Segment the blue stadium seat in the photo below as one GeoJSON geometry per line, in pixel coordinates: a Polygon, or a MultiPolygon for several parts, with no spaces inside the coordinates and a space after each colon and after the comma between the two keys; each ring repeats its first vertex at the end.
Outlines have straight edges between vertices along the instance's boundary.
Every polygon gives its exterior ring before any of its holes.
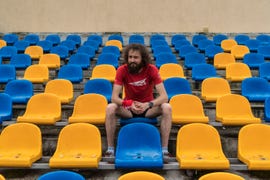
{"type": "Polygon", "coordinates": [[[0,83],[4,83],[4,84],[12,80],[16,79],[16,71],[15,66],[11,65],[1,64],[0,67],[0,83]]]}
{"type": "Polygon", "coordinates": [[[269,82],[270,78],[270,62],[264,62],[266,63],[262,63],[259,67],[259,77],[267,79],[269,82]]]}
{"type": "Polygon", "coordinates": [[[45,40],[51,41],[54,47],[55,46],[56,46],[60,44],[61,40],[60,36],[57,34],[50,34],[46,36],[45,40]]]}
{"type": "Polygon", "coordinates": [[[31,55],[25,54],[15,54],[17,55],[13,55],[10,60],[10,65],[12,65],[17,69],[25,69],[32,64],[32,60],[30,56],[31,55]]]}
{"type": "Polygon", "coordinates": [[[103,95],[107,100],[109,102],[111,102],[112,88],[112,84],[109,80],[100,78],[95,78],[97,79],[92,79],[87,81],[84,86],[84,94],[90,93],[94,93],[103,95]]]}
{"type": "Polygon", "coordinates": [[[88,69],[90,66],[90,57],[85,53],[75,53],[77,54],[72,54],[69,59],[67,64],[70,65],[78,65],[83,69],[88,69]]]}
{"type": "Polygon", "coordinates": [[[258,47],[262,44],[261,43],[259,40],[255,39],[250,39],[244,42],[246,43],[244,45],[248,47],[251,53],[252,52],[257,52],[258,51],[258,47]]]}
{"type": "Polygon", "coordinates": [[[146,123],[156,125],[158,122],[157,118],[150,118],[140,117],[137,117],[133,118],[121,118],[120,121],[120,125],[122,126],[133,123],[146,123]]]}
{"type": "Polygon", "coordinates": [[[0,103],[1,101],[0,106],[0,122],[1,124],[3,120],[11,120],[12,118],[13,107],[12,106],[12,100],[10,96],[8,94],[4,93],[0,93],[0,103]]]}
{"type": "Polygon", "coordinates": [[[198,43],[198,47],[199,51],[204,53],[206,49],[209,45],[214,45],[214,42],[212,40],[206,39],[202,39],[204,40],[200,40],[198,43]]]}
{"type": "Polygon", "coordinates": [[[191,45],[190,41],[189,41],[185,39],[183,40],[178,40],[176,41],[174,46],[175,50],[179,53],[180,49],[182,46],[191,45]]]}
{"type": "Polygon", "coordinates": [[[42,47],[44,53],[49,53],[52,47],[53,47],[53,43],[51,41],[47,40],[42,40],[38,42],[37,45],[41,47],[42,47]]]}
{"type": "Polygon", "coordinates": [[[60,45],[65,46],[67,47],[69,52],[72,53],[75,51],[76,47],[76,42],[72,40],[63,40],[65,41],[61,41],[60,44],[60,45]]]}
{"type": "Polygon", "coordinates": [[[119,65],[118,58],[115,54],[109,53],[101,53],[98,57],[96,65],[107,64],[112,65],[116,68],[118,68],[119,65]]]}
{"type": "Polygon", "coordinates": [[[151,46],[152,46],[154,41],[161,40],[162,41],[166,41],[166,39],[164,35],[162,34],[152,34],[150,37],[150,43],[149,41],[150,45],[151,46]]]}
{"type": "Polygon", "coordinates": [[[186,40],[186,36],[183,34],[174,34],[171,39],[171,45],[174,46],[175,46],[176,42],[176,41],[181,40],[186,40]]]}
{"type": "Polygon", "coordinates": [[[179,50],[179,55],[181,59],[185,59],[185,56],[189,53],[198,52],[196,48],[192,45],[183,45],[185,46],[181,46],[181,48],[179,50]]]}
{"type": "Polygon", "coordinates": [[[208,63],[206,61],[206,59],[204,55],[200,53],[194,52],[195,53],[191,53],[187,54],[185,58],[184,63],[185,68],[190,69],[192,69],[195,65],[200,64],[204,64],[208,63]]]}
{"type": "Polygon", "coordinates": [[[73,83],[80,83],[83,79],[83,71],[81,67],[77,65],[64,65],[60,67],[57,78],[61,79],[65,79],[69,80],[73,83]]]}
{"type": "Polygon", "coordinates": [[[270,97],[268,97],[265,99],[264,106],[264,119],[266,122],[270,122],[270,97]]]}
{"type": "Polygon", "coordinates": [[[222,48],[220,46],[216,45],[210,45],[206,47],[205,52],[205,56],[209,59],[214,59],[214,57],[216,54],[224,52],[222,48]]]}
{"type": "Polygon", "coordinates": [[[196,81],[202,81],[207,78],[212,77],[218,77],[216,69],[212,64],[196,64],[198,65],[193,66],[192,71],[192,79],[196,81]]]}
{"type": "Polygon", "coordinates": [[[28,41],[30,44],[31,45],[36,45],[40,39],[39,36],[40,35],[34,34],[27,34],[24,38],[24,40],[28,41]]]}
{"type": "Polygon", "coordinates": [[[171,99],[172,96],[179,94],[192,94],[192,91],[191,86],[188,80],[183,78],[177,77],[170,77],[172,78],[168,78],[163,81],[164,82],[164,86],[166,90],[168,97],[168,99],[171,99]]]}
{"type": "Polygon", "coordinates": [[[119,40],[123,45],[124,43],[124,39],[122,35],[120,34],[111,34],[113,35],[109,35],[108,40],[108,41],[111,40],[119,40]]]}
{"type": "Polygon", "coordinates": [[[167,45],[166,46],[162,45],[160,46],[156,46],[152,49],[153,53],[153,57],[156,59],[157,56],[161,53],[172,53],[172,52],[171,48],[167,45]]]}
{"type": "Polygon", "coordinates": [[[263,55],[265,59],[270,59],[270,46],[259,46],[257,52],[263,55]]]}
{"type": "Polygon", "coordinates": [[[228,36],[224,34],[217,34],[213,36],[213,41],[215,45],[220,46],[222,41],[229,38],[228,37],[228,36]]]}
{"type": "Polygon", "coordinates": [[[77,47],[79,47],[81,44],[81,36],[77,34],[69,34],[68,36],[67,34],[66,40],[70,40],[74,41],[77,47]]]}
{"type": "Polygon", "coordinates": [[[166,40],[152,40],[151,48],[153,49],[158,46],[169,46],[166,40]]]}
{"type": "Polygon", "coordinates": [[[4,58],[10,59],[13,55],[17,54],[17,48],[14,46],[5,46],[1,48],[0,51],[0,55],[3,59],[4,58]]]}
{"type": "Polygon", "coordinates": [[[115,168],[125,168],[129,169],[136,168],[146,168],[150,169],[157,168],[163,168],[163,160],[161,144],[160,134],[158,130],[155,126],[145,123],[133,123],[122,127],[119,132],[117,140],[116,154],[115,159],[115,168]]]}
{"type": "Polygon", "coordinates": [[[11,45],[9,46],[15,45],[13,44],[19,40],[19,38],[17,34],[9,33],[8,34],[4,34],[3,39],[4,40],[6,41],[7,45],[11,45]]]}
{"type": "Polygon", "coordinates": [[[259,53],[248,53],[244,55],[243,59],[243,63],[244,63],[248,65],[250,69],[258,69],[261,64],[266,62],[263,55],[259,53]]]}
{"type": "Polygon", "coordinates": [[[93,59],[94,58],[96,53],[94,48],[90,46],[84,45],[82,46],[81,46],[78,48],[76,53],[84,53],[88,54],[90,59],[93,59]]]}
{"type": "Polygon", "coordinates": [[[100,42],[95,40],[88,40],[84,42],[83,45],[85,46],[89,46],[95,49],[95,52],[97,52],[99,48],[100,44],[100,42]]]}
{"type": "Polygon", "coordinates": [[[247,35],[245,34],[237,34],[234,38],[236,41],[238,45],[245,45],[245,42],[251,38],[247,35]]]}
{"type": "Polygon", "coordinates": [[[99,46],[101,46],[103,44],[103,40],[101,35],[95,34],[93,34],[87,37],[87,41],[92,40],[97,41],[99,46]]]}
{"type": "Polygon", "coordinates": [[[64,59],[68,58],[69,54],[69,49],[65,46],[61,45],[57,45],[57,46],[52,47],[50,53],[56,54],[60,56],[60,58],[64,60],[64,59]]]}
{"type": "Polygon", "coordinates": [[[263,44],[266,45],[270,44],[270,35],[266,34],[260,34],[256,36],[256,39],[260,41],[262,45],[263,44]]]}
{"type": "Polygon", "coordinates": [[[156,62],[155,64],[157,68],[159,68],[164,64],[169,63],[173,63],[178,64],[178,62],[175,55],[171,53],[162,53],[158,54],[156,58],[156,62]]]}
{"type": "Polygon", "coordinates": [[[24,53],[25,49],[30,45],[29,41],[23,40],[18,40],[20,41],[16,41],[14,44],[14,45],[17,49],[17,53],[24,53]]]}
{"type": "Polygon", "coordinates": [[[129,39],[129,44],[135,43],[144,45],[145,43],[144,36],[139,34],[134,34],[130,36],[129,39]]]}
{"type": "Polygon", "coordinates": [[[195,34],[192,38],[192,45],[196,47],[198,47],[198,45],[199,41],[208,39],[206,35],[202,34],[195,34]]]}
{"type": "Polygon", "coordinates": [[[72,180],[85,180],[85,178],[81,175],[79,173],[66,170],[58,170],[54,171],[48,172],[38,177],[38,180],[57,180],[61,179],[72,180]]]}
{"type": "Polygon", "coordinates": [[[102,52],[100,53],[110,53],[114,54],[119,58],[121,54],[121,53],[118,47],[109,45],[110,46],[105,46],[102,48],[102,52]]]}

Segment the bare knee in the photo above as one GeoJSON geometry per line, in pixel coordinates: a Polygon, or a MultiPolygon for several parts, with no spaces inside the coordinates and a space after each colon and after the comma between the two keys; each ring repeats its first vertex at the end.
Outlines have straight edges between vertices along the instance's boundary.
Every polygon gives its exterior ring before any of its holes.
{"type": "Polygon", "coordinates": [[[107,105],[106,111],[106,115],[110,117],[115,116],[116,112],[117,106],[115,103],[111,103],[107,105]]]}
{"type": "Polygon", "coordinates": [[[162,113],[162,114],[166,116],[167,115],[171,115],[172,111],[171,105],[168,103],[164,103],[161,105],[162,113]]]}

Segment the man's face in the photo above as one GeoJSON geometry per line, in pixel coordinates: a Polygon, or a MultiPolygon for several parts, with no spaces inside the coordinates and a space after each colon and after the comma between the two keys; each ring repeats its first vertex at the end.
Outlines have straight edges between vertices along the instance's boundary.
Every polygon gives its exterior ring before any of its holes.
{"type": "Polygon", "coordinates": [[[128,54],[128,68],[130,73],[134,74],[139,72],[143,65],[142,63],[142,59],[141,55],[139,51],[130,50],[128,54]]]}

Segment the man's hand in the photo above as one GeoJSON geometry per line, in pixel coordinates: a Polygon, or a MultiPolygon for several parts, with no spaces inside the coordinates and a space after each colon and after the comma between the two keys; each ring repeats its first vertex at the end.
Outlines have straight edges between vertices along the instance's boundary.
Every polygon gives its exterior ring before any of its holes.
{"type": "Polygon", "coordinates": [[[149,108],[149,106],[147,102],[145,103],[140,102],[136,101],[133,101],[133,103],[131,107],[131,111],[135,113],[136,114],[141,114],[149,108]]]}

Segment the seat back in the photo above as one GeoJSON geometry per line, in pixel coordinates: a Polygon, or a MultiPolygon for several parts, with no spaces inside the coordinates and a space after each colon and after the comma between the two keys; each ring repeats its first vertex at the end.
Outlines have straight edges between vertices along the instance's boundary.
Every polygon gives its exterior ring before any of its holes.
{"type": "Polygon", "coordinates": [[[43,54],[43,50],[41,46],[33,45],[35,46],[28,46],[25,50],[25,54],[31,55],[29,56],[33,59],[39,59],[43,54]]]}
{"type": "Polygon", "coordinates": [[[0,122],[1,124],[3,120],[11,120],[12,118],[13,106],[11,105],[13,105],[11,97],[8,94],[4,93],[0,93],[0,103],[1,101],[0,106],[0,122]]]}
{"type": "Polygon", "coordinates": [[[244,178],[236,174],[231,173],[227,172],[211,172],[213,173],[208,173],[200,177],[199,180],[218,180],[216,179],[223,180],[244,180],[244,178]]]}
{"type": "Polygon", "coordinates": [[[132,180],[137,179],[152,180],[165,180],[165,178],[164,178],[158,174],[152,172],[142,171],[136,171],[134,172],[127,173],[123,175],[122,175],[117,179],[120,180],[132,180]]]}
{"type": "Polygon", "coordinates": [[[39,177],[38,176],[38,180],[52,180],[61,179],[78,180],[85,180],[85,178],[83,176],[78,173],[70,171],[64,170],[55,170],[57,171],[48,172],[44,174],[39,177]]]}
{"type": "Polygon", "coordinates": [[[200,64],[206,64],[206,60],[204,55],[200,53],[195,52],[187,54],[185,58],[184,65],[187,69],[192,69],[195,65],[200,64]]]}
{"type": "Polygon", "coordinates": [[[103,78],[109,80],[110,82],[114,82],[116,74],[116,69],[113,65],[105,64],[100,64],[102,65],[98,65],[94,66],[93,71],[92,69],[92,74],[90,78],[91,79],[99,78],[103,78]]]}
{"type": "Polygon", "coordinates": [[[13,44],[19,40],[19,38],[17,34],[9,33],[8,34],[4,34],[3,39],[4,40],[6,41],[7,45],[15,45],[13,44]]]}
{"type": "Polygon", "coordinates": [[[244,55],[243,59],[243,63],[247,64],[250,68],[254,69],[258,69],[260,65],[266,62],[263,55],[259,53],[248,53],[244,55]]]}
{"type": "Polygon", "coordinates": [[[17,49],[17,52],[20,53],[24,53],[26,48],[29,46],[30,46],[30,45],[29,41],[24,40],[20,40],[14,43],[14,47],[18,48],[17,49]]]}
{"type": "Polygon", "coordinates": [[[114,46],[105,46],[102,48],[102,52],[100,53],[113,53],[114,54],[119,58],[121,53],[118,47],[114,46]]]}
{"type": "Polygon", "coordinates": [[[108,40],[105,44],[105,46],[114,46],[118,47],[121,52],[123,48],[122,43],[121,41],[113,39],[114,40],[108,40]]]}
{"type": "Polygon", "coordinates": [[[109,102],[111,102],[112,88],[112,84],[109,80],[100,78],[101,79],[95,79],[89,80],[85,83],[84,90],[84,94],[93,93],[99,94],[104,96],[107,100],[109,102]]]}
{"type": "Polygon", "coordinates": [[[57,34],[50,34],[46,36],[45,40],[47,40],[51,42],[52,42],[53,46],[56,46],[60,44],[61,40],[60,36],[57,34]]]}
{"type": "Polygon", "coordinates": [[[218,77],[217,72],[215,68],[212,64],[208,64],[207,63],[203,64],[198,64],[193,66],[192,70],[191,74],[192,72],[192,79],[196,81],[202,81],[207,78],[212,77],[218,77]]]}
{"type": "Polygon", "coordinates": [[[10,64],[14,66],[15,66],[16,69],[25,69],[32,64],[32,62],[31,57],[27,54],[15,54],[17,55],[13,55],[10,60],[10,64]]]}
{"type": "Polygon", "coordinates": [[[12,80],[16,79],[16,71],[15,66],[11,65],[2,64],[2,66],[0,63],[0,83],[6,83],[12,80]]]}
{"type": "Polygon", "coordinates": [[[53,43],[50,41],[46,40],[42,40],[38,42],[37,45],[41,47],[42,47],[44,53],[49,53],[52,47],[53,47],[53,43]]]}
{"type": "Polygon", "coordinates": [[[71,65],[65,65],[61,66],[59,70],[57,78],[58,77],[60,79],[65,79],[69,80],[73,83],[78,83],[82,81],[83,79],[83,71],[81,67],[77,65],[73,65],[69,64],[71,65]]]}
{"type": "Polygon", "coordinates": [[[51,49],[50,53],[59,55],[60,57],[60,59],[66,60],[64,59],[68,58],[69,54],[69,50],[66,46],[62,45],[56,45],[58,46],[53,46],[51,49]]]}
{"type": "Polygon", "coordinates": [[[17,54],[17,48],[14,46],[5,46],[1,48],[0,51],[0,55],[2,58],[6,58],[10,59],[13,55],[17,54]]]}
{"type": "Polygon", "coordinates": [[[181,46],[179,49],[179,55],[181,59],[185,59],[185,56],[190,53],[197,52],[198,52],[196,48],[192,45],[183,45],[185,46],[181,46]]]}
{"type": "Polygon", "coordinates": [[[183,78],[177,77],[172,77],[165,80],[164,81],[164,86],[167,93],[169,99],[173,97],[174,95],[181,94],[192,94],[191,86],[188,80],[183,78]]]}
{"type": "Polygon", "coordinates": [[[103,40],[102,35],[95,34],[91,34],[91,35],[87,37],[87,41],[92,40],[96,41],[96,43],[97,41],[99,46],[100,46],[103,44],[103,40]]]}
{"type": "Polygon", "coordinates": [[[25,71],[24,73],[24,77],[23,78],[30,81],[34,83],[43,83],[48,81],[49,79],[49,71],[48,67],[44,65],[34,64],[29,66],[28,66],[25,71]]]}
{"type": "Polygon", "coordinates": [[[77,34],[69,34],[68,36],[67,34],[66,40],[71,40],[75,42],[76,46],[80,46],[81,44],[81,36],[77,34]]]}
{"type": "Polygon", "coordinates": [[[24,38],[24,40],[29,42],[31,46],[36,45],[40,39],[38,34],[27,34],[24,38]]]}
{"type": "Polygon", "coordinates": [[[219,53],[215,55],[214,58],[214,64],[215,68],[220,69],[226,69],[227,65],[231,63],[235,63],[236,61],[234,56],[230,53],[219,53]]]}
{"type": "Polygon", "coordinates": [[[238,34],[233,38],[236,40],[237,44],[242,45],[244,45],[246,41],[250,39],[250,37],[246,34],[238,34]]]}
{"type": "Polygon", "coordinates": [[[231,63],[226,66],[226,70],[225,75],[227,80],[234,82],[238,82],[241,81],[246,78],[252,77],[251,71],[247,64],[239,62],[235,62],[237,63],[231,63]]]}
{"type": "Polygon", "coordinates": [[[224,52],[222,48],[220,46],[216,45],[210,45],[206,47],[205,50],[205,55],[208,59],[212,59],[213,60],[216,54],[224,52]]]}
{"type": "Polygon", "coordinates": [[[158,54],[156,57],[156,61],[155,66],[156,64],[157,68],[160,68],[161,65],[168,63],[173,63],[178,64],[176,57],[174,54],[170,53],[163,52],[163,53],[158,54]]]}
{"type": "Polygon", "coordinates": [[[72,40],[64,40],[60,42],[60,45],[67,47],[69,52],[72,53],[75,51],[76,47],[76,42],[72,40]]]}
{"type": "Polygon", "coordinates": [[[81,46],[77,49],[77,53],[85,53],[89,56],[90,60],[95,57],[95,52],[96,54],[95,50],[96,49],[90,46],[84,45],[85,46],[81,46]]]}
{"type": "Polygon", "coordinates": [[[121,42],[123,44],[124,43],[124,39],[122,35],[120,34],[113,34],[108,37],[108,41],[113,40],[117,40],[121,42]]]}
{"type": "Polygon", "coordinates": [[[259,67],[259,77],[266,78],[264,79],[270,80],[270,63],[268,62],[264,62],[266,63],[262,63],[259,67]]]}
{"type": "Polygon", "coordinates": [[[97,63],[96,65],[100,65],[105,64],[113,65],[116,68],[118,68],[119,65],[118,58],[115,54],[111,53],[102,53],[98,56],[97,63]]]}
{"type": "Polygon", "coordinates": [[[85,53],[78,53],[71,55],[68,62],[69,65],[72,64],[80,66],[82,69],[86,69],[90,67],[90,60],[89,56],[85,53]]]}
{"type": "Polygon", "coordinates": [[[229,38],[228,37],[228,36],[224,34],[217,34],[213,36],[213,40],[214,44],[220,46],[222,41],[229,38]]]}
{"type": "Polygon", "coordinates": [[[221,42],[221,46],[225,53],[226,52],[231,52],[232,47],[238,44],[237,43],[234,39],[225,39],[221,42]]]}
{"type": "Polygon", "coordinates": [[[44,54],[40,57],[39,62],[40,65],[44,65],[48,67],[49,68],[59,68],[61,64],[60,56],[56,54],[46,53],[48,54],[44,54]]]}
{"type": "Polygon", "coordinates": [[[168,78],[174,77],[178,77],[185,78],[184,72],[182,66],[178,64],[172,63],[164,63],[166,64],[161,65],[159,69],[159,73],[163,81],[168,78]]]}
{"type": "Polygon", "coordinates": [[[203,34],[195,34],[192,38],[192,45],[196,46],[197,48],[199,43],[199,42],[203,40],[206,40],[207,38],[207,36],[203,34]]]}
{"type": "Polygon", "coordinates": [[[231,50],[231,54],[237,59],[243,59],[243,58],[246,54],[250,53],[249,48],[247,46],[243,45],[236,45],[232,47],[231,50]]]}

